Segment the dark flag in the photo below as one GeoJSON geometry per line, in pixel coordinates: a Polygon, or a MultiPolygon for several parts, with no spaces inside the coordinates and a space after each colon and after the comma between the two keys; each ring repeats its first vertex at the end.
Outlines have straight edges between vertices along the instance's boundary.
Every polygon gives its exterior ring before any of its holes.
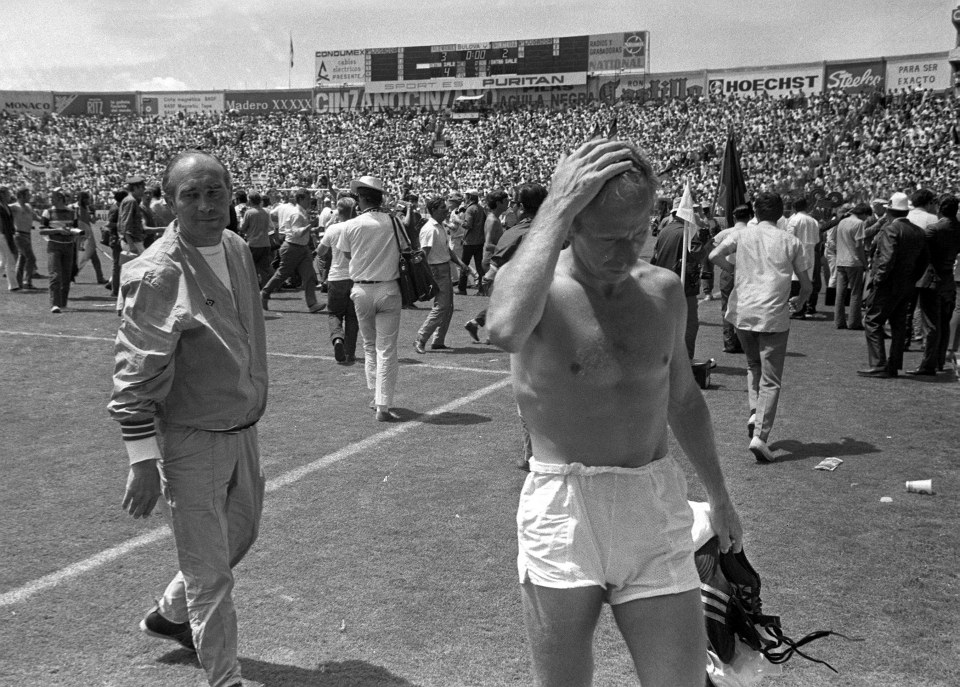
{"type": "Polygon", "coordinates": [[[958,133],[957,126],[955,122],[951,126],[950,131],[951,143],[954,145],[960,145],[960,133],[958,133]]]}
{"type": "Polygon", "coordinates": [[[732,125],[728,133],[713,214],[717,216],[725,216],[728,228],[733,226],[733,209],[746,202],[746,187],[738,153],[736,147],[732,125]]]}

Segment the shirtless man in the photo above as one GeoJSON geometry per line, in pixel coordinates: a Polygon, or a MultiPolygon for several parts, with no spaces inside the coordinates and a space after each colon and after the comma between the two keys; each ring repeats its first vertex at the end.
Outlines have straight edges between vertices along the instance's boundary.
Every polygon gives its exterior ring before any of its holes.
{"type": "Polygon", "coordinates": [[[515,257],[500,271],[487,318],[491,342],[510,352],[515,392],[532,437],[534,454],[518,508],[519,566],[526,626],[539,685],[590,685],[593,670],[592,637],[604,601],[609,602],[644,687],[703,687],[707,659],[704,620],[690,529],[692,522],[683,473],[667,452],[668,423],[707,491],[711,521],[723,551],[741,549],[741,525],[726,489],[718,461],[708,409],[693,377],[684,342],[686,300],[677,275],[638,260],[646,236],[657,183],[649,163],[629,143],[596,139],[563,157],[554,172],[551,191],[515,257]],[[560,250],[569,237],[570,250],[560,250]]]}

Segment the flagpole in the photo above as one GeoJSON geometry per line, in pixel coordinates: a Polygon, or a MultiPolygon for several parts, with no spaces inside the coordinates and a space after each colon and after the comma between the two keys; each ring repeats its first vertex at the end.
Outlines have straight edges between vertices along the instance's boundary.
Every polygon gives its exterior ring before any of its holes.
{"type": "Polygon", "coordinates": [[[290,57],[288,69],[288,90],[292,89],[291,88],[291,84],[293,61],[293,49],[292,36],[292,32],[293,31],[289,32],[290,48],[290,57]]]}

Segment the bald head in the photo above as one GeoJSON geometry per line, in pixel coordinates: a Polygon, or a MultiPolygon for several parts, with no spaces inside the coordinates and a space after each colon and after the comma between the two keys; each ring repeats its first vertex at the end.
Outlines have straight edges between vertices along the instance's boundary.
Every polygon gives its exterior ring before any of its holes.
{"type": "Polygon", "coordinates": [[[175,157],[168,165],[164,173],[162,182],[168,203],[176,215],[180,234],[185,240],[196,246],[214,246],[222,240],[222,234],[229,222],[231,201],[230,176],[224,165],[214,156],[198,151],[187,151],[175,157]]]}
{"type": "Polygon", "coordinates": [[[229,189],[232,185],[232,180],[229,172],[223,163],[213,155],[194,149],[190,149],[180,153],[170,160],[162,176],[161,184],[164,194],[171,202],[174,198],[175,190],[170,183],[175,172],[182,171],[177,168],[187,165],[192,165],[205,163],[217,166],[222,172],[224,184],[229,189]]]}

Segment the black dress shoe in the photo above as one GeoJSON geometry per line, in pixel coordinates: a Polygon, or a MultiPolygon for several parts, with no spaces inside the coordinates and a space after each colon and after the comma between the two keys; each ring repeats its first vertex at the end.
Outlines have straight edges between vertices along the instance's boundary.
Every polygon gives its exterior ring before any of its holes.
{"type": "Polygon", "coordinates": [[[906,371],[906,374],[910,376],[936,376],[937,372],[935,370],[920,368],[916,368],[918,369],[906,371]]]}
{"type": "Polygon", "coordinates": [[[861,370],[857,370],[857,374],[864,377],[887,378],[893,378],[898,376],[897,371],[891,371],[884,367],[877,367],[861,370]]]}

